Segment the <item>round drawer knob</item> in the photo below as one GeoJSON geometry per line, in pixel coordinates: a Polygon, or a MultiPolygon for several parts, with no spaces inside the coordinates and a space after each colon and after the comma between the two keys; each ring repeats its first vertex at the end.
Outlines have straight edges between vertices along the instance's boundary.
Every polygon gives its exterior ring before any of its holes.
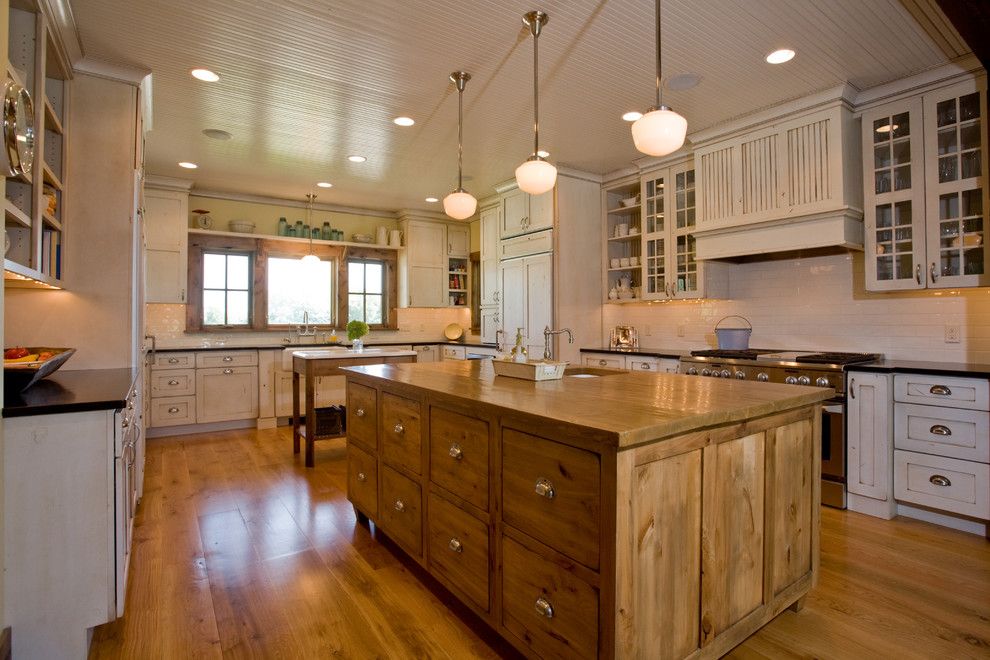
{"type": "Polygon", "coordinates": [[[398,434],[402,434],[404,431],[404,426],[400,423],[395,424],[395,425],[393,429],[394,433],[398,434]]]}
{"type": "Polygon", "coordinates": [[[952,433],[950,428],[944,425],[937,424],[930,427],[930,432],[935,435],[944,436],[950,436],[952,433]]]}
{"type": "Polygon", "coordinates": [[[403,512],[405,510],[405,506],[403,501],[401,500],[396,500],[394,504],[394,507],[395,511],[399,512],[403,512]]]}
{"type": "Polygon", "coordinates": [[[534,488],[535,493],[541,496],[551,500],[555,497],[555,490],[553,484],[548,480],[544,478],[539,478],[536,482],[534,488]]]}
{"type": "Polygon", "coordinates": [[[358,482],[364,482],[368,479],[367,478],[366,474],[363,472],[359,472],[356,476],[358,482]]]}
{"type": "Polygon", "coordinates": [[[933,485],[941,487],[946,487],[951,486],[951,481],[945,476],[936,474],[936,475],[931,476],[929,480],[933,485]]]}
{"type": "Polygon", "coordinates": [[[179,408],[174,406],[173,406],[169,408],[168,411],[170,414],[174,414],[179,412],[179,408]]]}
{"type": "Polygon", "coordinates": [[[179,385],[179,381],[174,379],[171,380],[167,383],[171,386],[175,386],[179,385]]]}
{"type": "Polygon", "coordinates": [[[359,408],[355,411],[355,415],[358,417],[364,417],[365,415],[365,411],[363,408],[359,408]]]}
{"type": "Polygon", "coordinates": [[[461,542],[456,538],[451,538],[448,544],[448,548],[452,551],[459,554],[463,552],[463,547],[461,542]]]}
{"type": "Polygon", "coordinates": [[[463,451],[460,445],[456,443],[452,443],[450,446],[448,455],[455,460],[462,460],[463,456],[463,451]]]}
{"type": "Polygon", "coordinates": [[[554,615],[554,609],[550,602],[545,598],[541,596],[535,601],[535,611],[548,619],[552,619],[554,615]]]}

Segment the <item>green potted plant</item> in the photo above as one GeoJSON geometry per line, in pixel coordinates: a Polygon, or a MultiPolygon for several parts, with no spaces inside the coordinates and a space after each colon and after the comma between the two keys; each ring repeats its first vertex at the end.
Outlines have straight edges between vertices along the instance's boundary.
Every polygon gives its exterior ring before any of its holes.
{"type": "Polygon", "coordinates": [[[359,352],[363,350],[363,344],[362,337],[368,334],[369,328],[368,324],[359,320],[351,320],[346,327],[348,339],[352,342],[352,350],[359,352]]]}

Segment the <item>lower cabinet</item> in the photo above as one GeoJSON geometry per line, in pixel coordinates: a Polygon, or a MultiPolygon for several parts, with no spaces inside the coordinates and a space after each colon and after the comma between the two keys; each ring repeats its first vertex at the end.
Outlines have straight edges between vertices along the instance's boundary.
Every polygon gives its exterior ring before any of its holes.
{"type": "Polygon", "coordinates": [[[892,439],[892,426],[891,374],[850,371],[847,375],[846,429],[847,437],[847,488],[850,495],[848,507],[853,510],[880,516],[889,519],[895,514],[892,473],[893,446],[892,439]]]}
{"type": "MultiPolygon", "coordinates": [[[[259,363],[257,350],[213,350],[209,351],[171,351],[157,353],[151,367],[150,427],[154,428],[253,419],[259,417],[259,363]]],[[[290,411],[285,414],[291,414],[291,397],[289,401],[290,411]]]]}
{"type": "Polygon", "coordinates": [[[583,366],[597,367],[654,373],[679,373],[679,360],[675,358],[661,358],[657,357],[605,352],[601,353],[595,353],[583,352],[582,357],[583,366]]]}
{"type": "Polygon", "coordinates": [[[196,378],[197,422],[202,423],[238,420],[258,418],[258,366],[248,367],[221,367],[196,369],[196,378]]]}

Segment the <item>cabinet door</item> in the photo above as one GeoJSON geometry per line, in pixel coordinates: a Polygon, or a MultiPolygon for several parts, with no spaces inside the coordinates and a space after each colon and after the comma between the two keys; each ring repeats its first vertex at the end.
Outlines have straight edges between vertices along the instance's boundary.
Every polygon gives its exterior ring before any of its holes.
{"type": "MultiPolygon", "coordinates": [[[[288,417],[292,415],[292,371],[277,371],[275,377],[275,415],[278,417],[288,417]]],[[[300,410],[302,415],[304,413],[306,404],[306,397],[304,384],[301,378],[300,391],[300,410]]]]}
{"type": "Polygon", "coordinates": [[[447,228],[447,252],[448,256],[457,257],[468,257],[470,250],[470,230],[468,226],[457,226],[449,225],[447,228]]]}
{"type": "Polygon", "coordinates": [[[554,200],[556,192],[556,187],[546,193],[539,195],[529,195],[529,218],[526,224],[526,231],[529,232],[552,228],[554,219],[554,200]]]}
{"type": "Polygon", "coordinates": [[[691,163],[670,169],[669,179],[674,183],[673,212],[669,226],[668,253],[669,273],[668,280],[672,298],[701,298],[705,295],[701,273],[701,266],[696,258],[695,236],[696,224],[696,204],[695,171],[691,163]]]}
{"type": "Polygon", "coordinates": [[[924,160],[921,98],[915,98],[887,105],[864,114],[862,118],[862,137],[864,168],[864,204],[866,288],[877,291],[925,288],[927,277],[925,266],[925,181],[922,166],[924,160]]]}
{"type": "Polygon", "coordinates": [[[407,226],[406,234],[407,257],[411,265],[433,267],[443,270],[446,266],[446,254],[444,248],[446,244],[446,226],[440,223],[420,222],[410,222],[407,226]]]}
{"type": "Polygon", "coordinates": [[[500,284],[499,289],[502,293],[501,314],[501,327],[505,333],[506,347],[512,347],[517,328],[522,328],[526,333],[526,313],[527,309],[526,294],[526,274],[525,259],[516,259],[499,262],[499,276],[500,284]]]}
{"type": "Polygon", "coordinates": [[[990,248],[985,231],[989,203],[987,182],[987,88],[985,79],[953,86],[924,96],[925,130],[925,172],[928,226],[927,247],[929,287],[946,288],[990,285],[987,269],[990,248]]]}
{"type": "Polygon", "coordinates": [[[847,453],[847,485],[849,492],[879,500],[886,501],[893,496],[891,491],[892,473],[892,439],[891,414],[892,402],[889,375],[863,372],[849,372],[848,377],[846,415],[847,453]]]}
{"type": "MultiPolygon", "coordinates": [[[[642,179],[642,225],[643,229],[642,246],[644,281],[642,298],[652,300],[668,298],[667,275],[667,254],[668,236],[665,193],[668,170],[665,169],[642,179]]],[[[614,283],[610,277],[610,286],[614,283]]]]}
{"type": "Polygon", "coordinates": [[[187,264],[188,195],[184,193],[149,189],[145,193],[144,225],[146,254],[145,301],[149,303],[186,303],[187,264]]]}
{"type": "Polygon", "coordinates": [[[421,346],[416,346],[415,349],[417,353],[417,362],[434,362],[439,361],[437,347],[433,345],[423,345],[421,346]]]}
{"type": "Polygon", "coordinates": [[[496,206],[483,210],[480,216],[481,253],[480,257],[481,273],[481,306],[496,305],[498,301],[498,276],[497,272],[498,262],[498,244],[500,213],[500,208],[496,206]]]}
{"type": "Polygon", "coordinates": [[[501,328],[499,308],[495,307],[489,307],[480,309],[480,322],[482,343],[496,343],[496,331],[501,328]]]}
{"type": "MultiPolygon", "coordinates": [[[[316,407],[325,407],[346,404],[346,378],[343,376],[324,376],[317,379],[315,389],[316,407]]],[[[291,395],[290,397],[290,408],[291,406],[291,395]]],[[[303,394],[303,401],[305,397],[303,394]]]]}
{"type": "Polygon", "coordinates": [[[543,330],[547,327],[553,327],[552,302],[553,298],[552,269],[552,255],[546,254],[525,259],[526,289],[526,332],[528,339],[528,347],[529,355],[533,360],[543,357],[544,343],[543,330]]]}
{"type": "Polygon", "coordinates": [[[220,368],[197,369],[196,399],[197,423],[239,420],[258,418],[258,367],[228,367],[220,368]]]}
{"type": "Polygon", "coordinates": [[[444,266],[437,267],[431,266],[414,265],[410,264],[408,271],[409,307],[447,307],[445,279],[446,275],[444,266]]]}
{"type": "Polygon", "coordinates": [[[519,188],[504,194],[501,199],[501,219],[500,238],[506,238],[528,232],[526,226],[529,221],[530,207],[530,196],[519,188]]]}

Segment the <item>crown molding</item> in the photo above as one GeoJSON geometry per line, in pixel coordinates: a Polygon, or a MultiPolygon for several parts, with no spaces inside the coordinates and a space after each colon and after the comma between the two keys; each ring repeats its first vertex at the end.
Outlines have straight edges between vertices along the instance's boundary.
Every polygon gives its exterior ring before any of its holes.
{"type": "Polygon", "coordinates": [[[949,63],[911,76],[863,90],[856,96],[856,112],[860,113],[882,103],[895,101],[905,97],[919,94],[941,86],[954,83],[964,77],[985,75],[986,73],[977,57],[971,53],[949,63]]]}
{"type": "Polygon", "coordinates": [[[144,186],[159,189],[183,192],[189,192],[195,183],[191,180],[152,174],[146,174],[143,179],[144,186]]]}
{"type": "Polygon", "coordinates": [[[434,222],[462,222],[453,219],[443,213],[431,211],[426,211],[415,209],[401,209],[396,214],[399,221],[412,220],[422,220],[434,222]]]}
{"type": "Polygon", "coordinates": [[[78,73],[124,83],[139,87],[142,83],[152,72],[142,67],[106,62],[86,56],[74,63],[73,69],[78,73]]]}
{"type": "Polygon", "coordinates": [[[75,63],[83,58],[83,50],[72,8],[68,0],[38,0],[38,7],[48,22],[55,37],[54,42],[58,57],[62,62],[66,72],[71,72],[74,68],[75,63]]]}
{"type": "MultiPolygon", "coordinates": [[[[233,201],[280,206],[294,208],[307,209],[307,201],[302,200],[210,190],[195,189],[190,191],[191,196],[233,201]]],[[[395,212],[314,202],[312,208],[316,210],[354,215],[386,218],[394,221],[398,216],[395,212]]]]}

